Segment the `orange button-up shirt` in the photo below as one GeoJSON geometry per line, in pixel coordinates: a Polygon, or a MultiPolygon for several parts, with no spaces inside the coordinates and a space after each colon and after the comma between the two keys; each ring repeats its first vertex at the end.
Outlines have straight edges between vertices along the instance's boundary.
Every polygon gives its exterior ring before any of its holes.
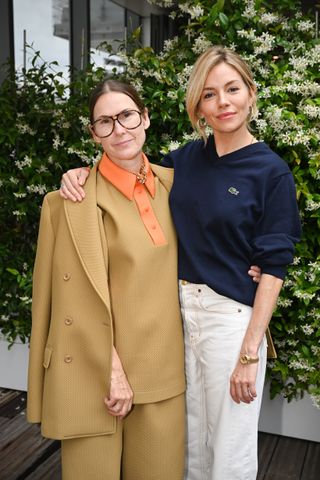
{"type": "Polygon", "coordinates": [[[167,243],[164,233],[152,207],[148,193],[149,193],[153,199],[155,195],[155,185],[154,176],[147,158],[143,153],[143,156],[147,173],[147,178],[145,184],[139,183],[135,174],[127,170],[120,167],[111,161],[105,153],[104,153],[98,167],[100,174],[111,183],[125,196],[131,201],[135,200],[141,219],[154,244],[158,246],[163,245],[167,243]]]}

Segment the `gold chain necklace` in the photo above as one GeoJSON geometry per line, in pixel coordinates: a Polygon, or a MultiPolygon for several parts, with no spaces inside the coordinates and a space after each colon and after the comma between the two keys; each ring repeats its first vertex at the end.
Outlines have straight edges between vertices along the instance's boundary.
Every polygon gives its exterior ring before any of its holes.
{"type": "Polygon", "coordinates": [[[147,171],[144,159],[142,157],[142,162],[138,173],[132,172],[136,177],[137,182],[144,185],[147,179],[147,171]]]}

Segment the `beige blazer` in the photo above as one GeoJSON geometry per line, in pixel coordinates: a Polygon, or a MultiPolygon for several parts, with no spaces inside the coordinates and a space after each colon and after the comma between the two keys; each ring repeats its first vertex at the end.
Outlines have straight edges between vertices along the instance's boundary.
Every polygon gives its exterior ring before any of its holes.
{"type": "MultiPolygon", "coordinates": [[[[62,200],[58,192],[51,192],[45,196],[42,209],[33,281],[32,328],[30,347],[28,386],[27,421],[41,423],[42,434],[46,437],[60,439],[113,433],[115,429],[115,419],[107,413],[103,401],[110,381],[111,355],[113,340],[113,332],[108,284],[108,272],[107,257],[102,239],[102,221],[96,203],[96,167],[94,167],[86,184],[86,200],[80,203],[62,200]],[[97,398],[101,398],[101,402],[97,402],[97,398]]],[[[170,190],[173,179],[173,170],[153,165],[152,169],[166,188],[170,190]]]]}

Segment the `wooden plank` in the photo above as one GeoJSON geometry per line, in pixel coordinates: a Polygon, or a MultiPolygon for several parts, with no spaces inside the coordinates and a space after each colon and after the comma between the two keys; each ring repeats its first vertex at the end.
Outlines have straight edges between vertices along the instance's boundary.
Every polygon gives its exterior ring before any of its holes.
{"type": "Polygon", "coordinates": [[[301,480],[318,480],[320,476],[320,443],[313,442],[309,442],[302,471],[301,480]]]}
{"type": "Polygon", "coordinates": [[[1,388],[0,389],[0,407],[6,403],[10,401],[19,395],[20,395],[21,392],[7,389],[1,388]]]}
{"type": "Polygon", "coordinates": [[[24,415],[16,415],[6,426],[0,438],[0,470],[2,478],[11,480],[17,478],[30,468],[45,455],[48,449],[50,449],[54,441],[43,438],[40,433],[39,427],[36,425],[27,424],[24,415]]]}
{"type": "Polygon", "coordinates": [[[44,460],[42,464],[28,475],[23,477],[24,480],[61,480],[62,478],[61,468],[60,453],[60,448],[51,455],[45,460],[44,460]]]}
{"type": "Polygon", "coordinates": [[[274,452],[267,471],[264,477],[264,480],[300,480],[301,472],[304,464],[308,443],[304,440],[280,436],[276,448],[274,452]]]}
{"type": "Polygon", "coordinates": [[[267,471],[273,455],[279,441],[279,437],[276,435],[259,432],[258,437],[258,471],[257,480],[263,480],[267,471]]]}
{"type": "Polygon", "coordinates": [[[14,416],[18,414],[26,408],[26,394],[25,392],[20,393],[9,400],[0,405],[0,417],[13,418],[14,416]]]}

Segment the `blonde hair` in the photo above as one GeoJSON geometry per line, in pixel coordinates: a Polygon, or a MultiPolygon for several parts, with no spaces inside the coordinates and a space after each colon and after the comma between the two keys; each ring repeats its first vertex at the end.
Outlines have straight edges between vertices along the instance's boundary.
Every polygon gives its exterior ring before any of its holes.
{"type": "Polygon", "coordinates": [[[207,137],[204,124],[199,117],[198,110],[201,97],[207,77],[213,67],[221,63],[225,63],[231,66],[239,73],[253,98],[253,101],[248,120],[249,123],[257,114],[257,110],[255,94],[256,88],[250,68],[248,66],[240,56],[230,49],[225,48],[221,46],[213,46],[203,53],[197,60],[192,70],[188,84],[186,95],[186,106],[190,121],[191,121],[193,128],[197,130],[206,142],[207,137]]]}

